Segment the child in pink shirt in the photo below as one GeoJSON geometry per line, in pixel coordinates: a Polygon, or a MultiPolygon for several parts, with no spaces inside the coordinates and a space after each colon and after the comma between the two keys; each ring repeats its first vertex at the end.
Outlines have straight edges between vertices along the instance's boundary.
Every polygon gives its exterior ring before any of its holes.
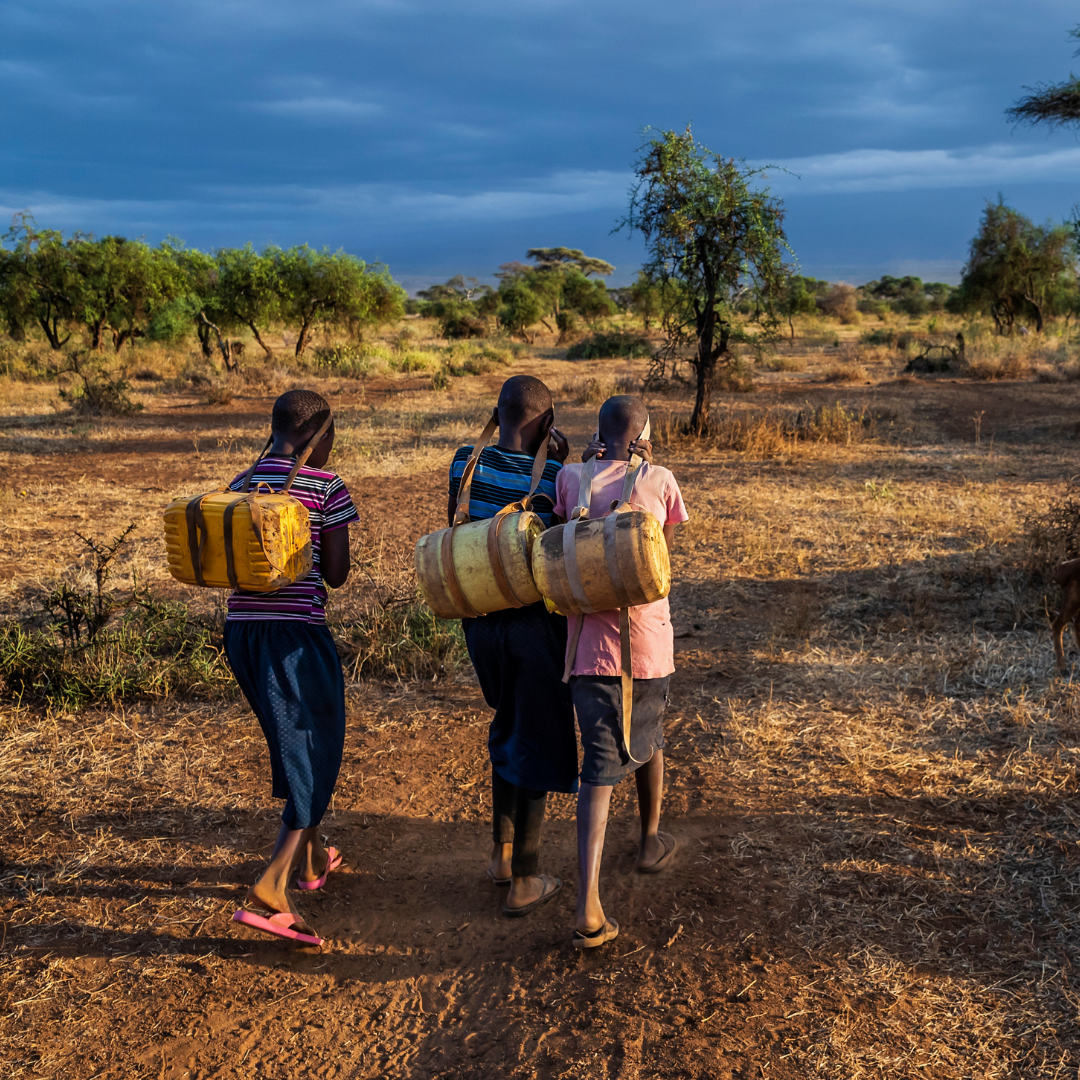
{"type": "MultiPolygon", "coordinates": [[[[605,917],[599,896],[599,874],[612,787],[631,772],[635,773],[641,822],[637,869],[643,873],[658,873],[669,866],[678,843],[673,836],[659,831],[663,781],[663,741],[662,719],[670,676],[674,671],[672,630],[667,598],[630,609],[633,688],[631,747],[624,746],[622,731],[621,653],[618,610],[571,617],[582,622],[569,679],[583,747],[577,820],[580,875],[574,947],[595,948],[618,935],[618,923],[605,917]]],[[[628,500],[633,508],[650,511],[660,522],[670,549],[676,524],[689,520],[678,485],[670,470],[651,464],[651,447],[644,435],[649,415],[639,398],[619,396],[608,399],[600,409],[598,436],[583,455],[586,460],[595,453],[598,459],[592,487],[589,518],[602,518],[619,498],[632,453],[645,459],[628,500]]],[[[555,515],[566,521],[577,503],[583,465],[567,465],[557,476],[555,515]]]]}

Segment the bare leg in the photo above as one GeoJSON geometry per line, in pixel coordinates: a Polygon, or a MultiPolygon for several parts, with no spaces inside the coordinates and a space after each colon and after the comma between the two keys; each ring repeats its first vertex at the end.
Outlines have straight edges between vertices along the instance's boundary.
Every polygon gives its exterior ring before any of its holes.
{"type": "Polygon", "coordinates": [[[599,877],[612,790],[611,786],[580,783],[577,808],[577,828],[579,877],[576,927],[583,932],[594,931],[605,925],[605,916],[599,895],[599,877]]]}
{"type": "Polygon", "coordinates": [[[298,923],[302,921],[288,893],[288,882],[294,868],[302,857],[307,844],[315,837],[315,827],[293,831],[282,825],[270,863],[257,881],[249,889],[247,895],[248,901],[272,912],[292,912],[297,915],[298,923]]]}
{"type": "Polygon", "coordinates": [[[650,866],[664,855],[665,849],[658,837],[663,792],[664,772],[663,751],[658,749],[649,761],[635,771],[641,830],[638,858],[638,866],[650,866]]]}

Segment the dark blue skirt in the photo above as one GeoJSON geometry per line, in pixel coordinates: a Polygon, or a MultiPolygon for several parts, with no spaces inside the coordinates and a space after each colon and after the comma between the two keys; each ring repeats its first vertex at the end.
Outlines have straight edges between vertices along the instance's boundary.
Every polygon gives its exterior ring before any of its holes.
{"type": "Polygon", "coordinates": [[[493,766],[502,778],[519,787],[537,791],[573,793],[577,790],[578,759],[573,707],[569,686],[562,682],[567,636],[566,618],[548,613],[542,603],[518,609],[506,610],[463,621],[466,644],[486,701],[495,711],[489,731],[489,754],[493,766]]]}
{"type": "Polygon", "coordinates": [[[259,721],[269,748],[273,797],[286,800],[281,819],[290,830],[318,826],[329,805],[342,762],[345,727],[344,678],[334,642],[328,627],[295,620],[226,621],[224,639],[226,656],[241,689],[259,721]]]}

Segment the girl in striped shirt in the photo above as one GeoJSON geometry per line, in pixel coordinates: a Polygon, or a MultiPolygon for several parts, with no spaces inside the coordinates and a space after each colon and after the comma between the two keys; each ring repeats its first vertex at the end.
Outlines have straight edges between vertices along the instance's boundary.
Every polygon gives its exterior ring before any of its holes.
{"type": "MultiPolygon", "coordinates": [[[[344,681],[336,647],[324,620],[328,586],[339,589],[346,581],[350,569],[347,525],[360,519],[346,487],[336,474],[322,470],[332,450],[335,434],[328,401],[313,391],[293,390],[279,397],[272,408],[272,444],[255,469],[251,485],[265,484],[280,491],[299,454],[328,421],[329,426],[298,473],[289,492],[307,507],[310,519],[313,568],[306,578],[269,594],[235,592],[230,596],[224,637],[227,660],[264,733],[269,748],[273,797],[285,800],[280,832],[268,867],[247,892],[247,906],[234,914],[234,920],[267,933],[314,946],[322,943],[299,914],[289,893],[289,877],[299,867],[298,889],[320,889],[343,858],[334,847],[323,848],[316,831],[331,800],[342,759],[345,727],[344,681]]],[[[239,475],[230,486],[239,491],[246,474],[239,475]]]]}

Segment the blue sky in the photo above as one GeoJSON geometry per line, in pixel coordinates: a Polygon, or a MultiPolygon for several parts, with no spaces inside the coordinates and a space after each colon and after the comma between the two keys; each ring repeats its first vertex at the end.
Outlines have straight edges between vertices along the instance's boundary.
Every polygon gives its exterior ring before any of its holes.
{"type": "Polygon", "coordinates": [[[1002,114],[1028,84],[1065,78],[1074,62],[1067,32],[1080,18],[1065,0],[908,0],[903,5],[864,0],[758,0],[754,3],[616,0],[291,0],[3,0],[0,17],[0,215],[30,208],[41,226],[141,235],[154,242],[170,234],[204,248],[247,242],[326,245],[386,263],[411,286],[458,272],[485,275],[534,246],[565,244],[611,260],[627,281],[642,257],[636,240],[609,231],[623,212],[643,128],[692,128],[699,140],[721,154],[787,167],[772,182],[788,207],[788,234],[805,273],[858,282],[890,272],[955,281],[983,205],[998,194],[1038,220],[1062,219],[1080,199],[1080,142],[1073,133],[1013,129],[1002,114]]]}

